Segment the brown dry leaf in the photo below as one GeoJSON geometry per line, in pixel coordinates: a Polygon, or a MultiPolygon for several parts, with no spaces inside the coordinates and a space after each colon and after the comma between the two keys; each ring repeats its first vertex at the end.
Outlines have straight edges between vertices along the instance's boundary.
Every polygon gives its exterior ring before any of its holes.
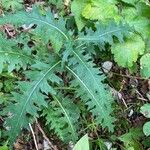
{"type": "Polygon", "coordinates": [[[8,37],[13,38],[16,34],[16,32],[14,26],[10,24],[5,24],[3,27],[5,31],[6,32],[8,37]]]}
{"type": "Polygon", "coordinates": [[[23,150],[23,141],[22,141],[19,139],[17,139],[16,143],[14,145],[14,150],[23,150]]]}

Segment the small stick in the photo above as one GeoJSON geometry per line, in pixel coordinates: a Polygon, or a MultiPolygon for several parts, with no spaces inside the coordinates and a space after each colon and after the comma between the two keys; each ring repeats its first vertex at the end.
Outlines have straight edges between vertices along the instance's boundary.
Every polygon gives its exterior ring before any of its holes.
{"type": "Polygon", "coordinates": [[[58,150],[56,146],[55,147],[46,135],[45,133],[38,122],[36,118],[36,123],[39,130],[42,134],[44,138],[48,143],[52,150],[58,150]]]}
{"type": "Polygon", "coordinates": [[[138,97],[138,99],[143,101],[148,102],[148,100],[144,98],[140,97],[138,97]]]}
{"type": "Polygon", "coordinates": [[[126,108],[128,108],[127,104],[126,103],[124,98],[122,96],[121,100],[122,100],[124,105],[125,105],[126,108]]]}
{"type": "Polygon", "coordinates": [[[102,67],[100,68],[107,70],[113,74],[119,76],[127,78],[131,78],[139,80],[150,80],[147,78],[139,77],[135,76],[127,75],[117,73],[107,69],[108,68],[102,67]]]}
{"type": "Polygon", "coordinates": [[[38,147],[37,143],[33,129],[30,123],[29,124],[29,125],[33,138],[36,150],[39,150],[38,147]]]}
{"type": "Polygon", "coordinates": [[[136,93],[141,97],[138,97],[138,99],[144,101],[148,101],[148,100],[144,98],[142,94],[136,89],[136,93]]]}

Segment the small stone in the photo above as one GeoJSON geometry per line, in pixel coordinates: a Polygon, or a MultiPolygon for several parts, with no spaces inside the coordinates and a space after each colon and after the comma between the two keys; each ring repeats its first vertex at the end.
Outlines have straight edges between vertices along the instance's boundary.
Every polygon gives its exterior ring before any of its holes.
{"type": "Polygon", "coordinates": [[[108,73],[111,69],[113,65],[113,63],[109,61],[107,61],[102,64],[102,68],[105,73],[108,73]]]}

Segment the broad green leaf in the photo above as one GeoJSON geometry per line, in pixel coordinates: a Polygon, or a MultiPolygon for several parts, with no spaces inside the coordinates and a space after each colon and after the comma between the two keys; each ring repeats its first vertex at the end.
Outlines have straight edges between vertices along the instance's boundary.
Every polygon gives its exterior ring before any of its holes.
{"type": "Polygon", "coordinates": [[[150,118],[150,104],[144,104],[146,105],[142,106],[140,111],[146,118],[150,118]]]}
{"type": "Polygon", "coordinates": [[[89,144],[88,135],[87,134],[85,135],[78,141],[73,149],[74,150],[89,150],[89,144]]]}
{"type": "Polygon", "coordinates": [[[109,1],[97,0],[91,0],[91,2],[87,4],[82,12],[82,14],[86,19],[95,20],[100,20],[105,21],[105,19],[109,19],[112,18],[116,20],[118,20],[120,18],[118,14],[118,10],[117,6],[113,3],[107,2],[109,1]]]}
{"type": "Polygon", "coordinates": [[[140,0],[122,0],[123,2],[134,5],[140,0]]]}
{"type": "Polygon", "coordinates": [[[9,150],[7,146],[5,145],[3,146],[2,147],[1,145],[0,150],[9,150]]]}
{"type": "MultiPolygon", "coordinates": [[[[137,9],[140,16],[146,17],[150,17],[150,6],[145,3],[139,3],[136,5],[136,9],[137,9]]],[[[147,0],[147,1],[148,1],[149,0],[147,0]]]]}
{"type": "MultiPolygon", "coordinates": [[[[146,118],[150,118],[150,104],[144,104],[146,105],[142,106],[140,111],[146,118]]],[[[149,136],[150,134],[150,122],[146,122],[143,127],[143,131],[146,136],[149,136]]]]}
{"type": "Polygon", "coordinates": [[[119,141],[120,140],[123,142],[127,142],[127,143],[132,141],[133,140],[138,140],[142,135],[143,137],[142,129],[140,128],[136,128],[134,129],[133,127],[132,130],[131,128],[129,132],[124,134],[119,137],[119,141]]]}
{"type": "Polygon", "coordinates": [[[150,22],[148,18],[144,17],[138,17],[128,22],[131,26],[134,26],[135,30],[140,33],[143,37],[144,38],[149,38],[150,34],[150,22]]]}
{"type": "Polygon", "coordinates": [[[125,148],[128,150],[128,149],[131,150],[129,149],[137,150],[141,150],[141,145],[138,141],[140,138],[144,136],[144,135],[141,128],[137,128],[133,129],[132,127],[129,132],[124,134],[125,135],[120,136],[119,139],[120,140],[124,143],[125,148]]]}
{"type": "Polygon", "coordinates": [[[113,45],[111,50],[114,55],[114,58],[115,60],[118,64],[119,65],[123,67],[129,67],[129,68],[133,66],[133,64],[137,61],[138,57],[138,56],[143,54],[145,50],[145,44],[141,37],[139,35],[133,34],[133,35],[126,39],[127,40],[123,43],[118,43],[114,45],[113,45]]]}
{"type": "Polygon", "coordinates": [[[143,131],[146,136],[149,136],[150,134],[150,122],[146,122],[148,123],[145,123],[143,127],[143,131]]]}
{"type": "Polygon", "coordinates": [[[122,11],[121,13],[123,18],[129,25],[134,26],[135,30],[141,34],[143,34],[141,35],[145,38],[148,38],[150,35],[150,22],[148,18],[147,17],[150,11],[144,3],[144,6],[139,5],[136,7],[125,7],[122,11]],[[133,15],[128,15],[131,14],[133,15]]]}
{"type": "Polygon", "coordinates": [[[134,5],[134,6],[140,2],[146,3],[146,0],[122,0],[122,2],[124,2],[128,4],[134,5]]]}
{"type": "Polygon", "coordinates": [[[74,15],[77,26],[80,32],[81,29],[82,31],[82,28],[86,25],[86,21],[82,16],[82,12],[87,3],[87,0],[74,0],[71,5],[71,10],[74,15]]]}
{"type": "Polygon", "coordinates": [[[138,12],[136,8],[134,7],[124,7],[124,8],[121,12],[122,17],[127,21],[131,21],[136,17],[138,12]],[[133,15],[128,15],[131,14],[133,15]]]}
{"type": "Polygon", "coordinates": [[[141,75],[144,77],[149,78],[150,76],[150,53],[147,53],[149,54],[145,54],[144,57],[143,55],[140,61],[141,67],[141,75]]]}

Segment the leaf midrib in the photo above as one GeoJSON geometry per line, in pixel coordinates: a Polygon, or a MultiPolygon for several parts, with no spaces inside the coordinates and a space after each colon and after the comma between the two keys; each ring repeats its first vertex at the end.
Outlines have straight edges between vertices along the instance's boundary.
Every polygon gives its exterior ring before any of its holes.
{"type": "Polygon", "coordinates": [[[37,18],[29,16],[29,18],[34,20],[38,22],[41,22],[48,25],[56,30],[62,34],[65,38],[66,39],[68,40],[69,38],[67,36],[62,30],[48,22],[43,20],[41,20],[37,18]]]}
{"type": "Polygon", "coordinates": [[[56,96],[53,96],[53,98],[57,101],[65,115],[68,121],[69,125],[71,128],[73,134],[74,140],[76,137],[75,131],[69,116],[65,109],[61,103],[56,96]]]}
{"type": "Polygon", "coordinates": [[[34,86],[29,95],[28,98],[27,98],[25,103],[19,116],[17,120],[18,120],[16,124],[15,128],[18,128],[19,123],[20,119],[21,117],[22,119],[22,116],[28,103],[30,100],[36,89],[46,76],[47,74],[59,64],[60,64],[61,61],[58,61],[58,62],[53,65],[53,66],[49,68],[47,72],[42,76],[40,80],[38,80],[38,81],[34,86]]]}
{"type": "Polygon", "coordinates": [[[13,55],[22,56],[26,58],[31,60],[33,62],[36,60],[26,55],[14,52],[2,51],[0,51],[0,53],[4,53],[4,55],[8,54],[13,55]]]}
{"type": "Polygon", "coordinates": [[[102,111],[101,112],[103,115],[104,117],[105,115],[105,113],[103,111],[104,110],[102,106],[100,105],[95,97],[92,92],[86,85],[82,80],[72,69],[67,66],[65,67],[77,78],[86,89],[88,92],[93,98],[99,107],[102,111]]]}
{"type": "Polygon", "coordinates": [[[104,33],[100,35],[94,36],[88,36],[80,37],[77,39],[75,40],[88,41],[99,41],[99,37],[100,38],[106,35],[110,34],[114,32],[118,32],[122,30],[121,28],[107,32],[104,33]]]}

